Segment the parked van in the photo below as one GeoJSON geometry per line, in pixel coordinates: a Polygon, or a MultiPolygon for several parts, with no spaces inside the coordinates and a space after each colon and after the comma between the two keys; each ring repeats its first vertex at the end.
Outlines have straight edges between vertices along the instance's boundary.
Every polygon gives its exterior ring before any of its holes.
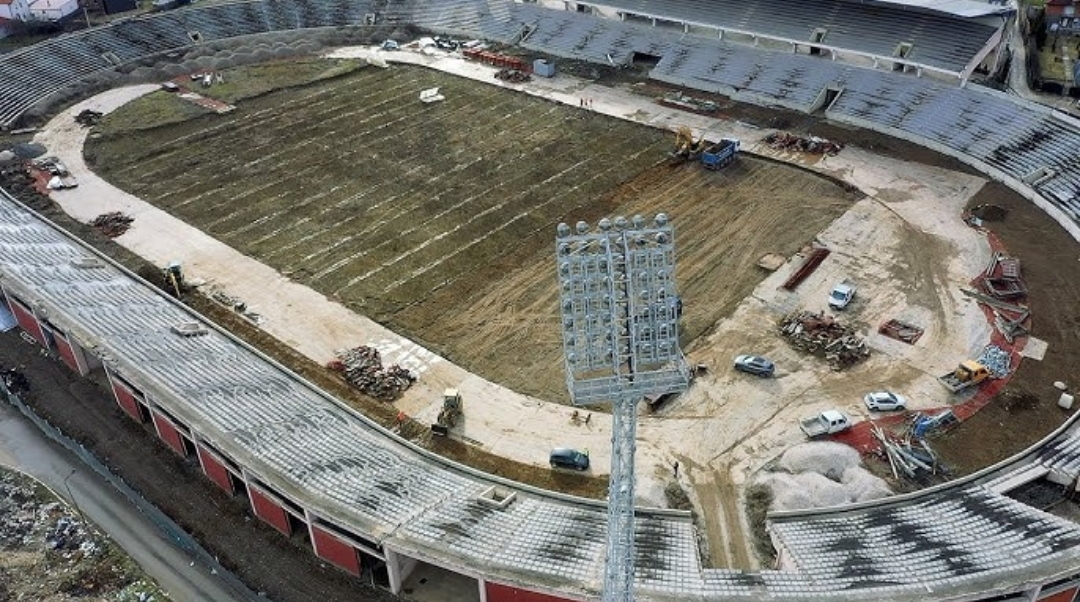
{"type": "Polygon", "coordinates": [[[552,468],[560,468],[584,471],[588,469],[590,465],[588,453],[569,448],[554,448],[550,454],[549,461],[552,468]]]}

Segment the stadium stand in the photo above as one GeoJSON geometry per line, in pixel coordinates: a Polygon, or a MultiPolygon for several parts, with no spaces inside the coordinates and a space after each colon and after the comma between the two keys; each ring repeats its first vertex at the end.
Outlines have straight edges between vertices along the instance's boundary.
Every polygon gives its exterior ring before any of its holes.
{"type": "MultiPolygon", "coordinates": [[[[456,466],[399,440],[69,237],[5,194],[0,201],[0,287],[25,331],[48,329],[76,370],[90,369],[99,353],[123,408],[137,420],[150,420],[186,454],[196,453],[209,478],[217,465],[225,483],[245,489],[258,516],[289,533],[295,526],[330,529],[367,560],[386,565],[392,591],[414,562],[431,563],[477,578],[490,600],[507,599],[495,585],[509,583],[552,600],[594,598],[603,559],[603,506],[535,490],[456,466]],[[483,495],[494,487],[502,489],[499,505],[483,495]]],[[[772,515],[770,525],[782,569],[748,573],[703,567],[687,513],[645,511],[638,522],[638,588],[646,597],[665,600],[744,599],[832,600],[1034,599],[1080,583],[1080,526],[1016,500],[1015,487],[1041,480],[1075,484],[1080,472],[1080,435],[1072,422],[1027,454],[972,477],[914,494],[848,508],[772,515]]],[[[514,43],[555,56],[625,64],[637,53],[661,58],[651,72],[653,79],[768,106],[781,106],[894,135],[959,157],[1038,202],[1080,239],[1080,123],[1044,107],[977,86],[957,87],[929,79],[692,36],[638,22],[623,22],[501,0],[394,1],[381,17],[442,32],[514,43]]],[[[372,4],[337,0],[254,0],[204,5],[130,19],[54,39],[5,55],[0,68],[0,123],[10,125],[29,107],[60,89],[129,61],[192,46],[191,31],[209,41],[282,30],[362,24],[372,4]]],[[[761,25],[750,17],[751,7],[776,7],[768,1],[733,4],[724,19],[771,32],[792,31],[793,25],[761,25]]],[[[832,32],[863,32],[865,14],[849,19],[840,10],[827,14],[832,32]]],[[[925,26],[930,35],[948,40],[968,35],[945,32],[952,20],[925,26]]],[[[650,6],[687,11],[702,3],[672,0],[650,6]]],[[[928,40],[912,51],[935,48],[928,40]]],[[[931,19],[920,12],[903,19],[931,19]]]]}
{"type": "Polygon", "coordinates": [[[911,10],[896,6],[851,2],[843,0],[760,0],[753,2],[734,0],[605,0],[594,4],[603,9],[612,9],[621,13],[710,28],[717,30],[828,48],[885,58],[892,57],[901,44],[911,45],[905,60],[947,72],[960,73],[993,36],[997,27],[943,13],[911,10]],[[815,40],[815,31],[825,34],[815,40]]]}

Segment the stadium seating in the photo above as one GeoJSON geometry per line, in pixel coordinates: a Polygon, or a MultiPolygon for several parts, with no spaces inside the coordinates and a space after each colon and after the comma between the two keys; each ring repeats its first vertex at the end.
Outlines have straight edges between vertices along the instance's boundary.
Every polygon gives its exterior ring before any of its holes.
{"type": "Polygon", "coordinates": [[[600,4],[632,13],[647,13],[724,30],[809,43],[815,31],[821,29],[826,31],[822,44],[855,52],[891,57],[901,43],[911,44],[908,60],[953,72],[960,72],[993,35],[995,28],[974,21],[931,12],[917,12],[887,5],[844,2],[840,0],[759,0],[752,2],[737,0],[656,0],[645,3],[635,0],[603,0],[600,4]]]}
{"type": "MultiPolygon", "coordinates": [[[[394,1],[383,15],[392,23],[413,23],[435,31],[512,43],[526,31],[524,47],[556,56],[622,64],[638,53],[662,57],[651,73],[653,79],[753,102],[824,114],[831,119],[877,130],[951,153],[1026,192],[1044,199],[1076,225],[1080,218],[1080,123],[1033,103],[975,85],[960,88],[934,80],[683,34],[676,29],[605,19],[502,0],[394,1]],[[840,92],[831,105],[818,106],[827,87],[840,92]]],[[[652,544],[639,567],[638,585],[683,600],[715,596],[799,599],[846,589],[850,599],[905,596],[917,600],[931,582],[940,591],[992,586],[1006,572],[1045,561],[1075,568],[1080,528],[1000,494],[985,483],[966,482],[942,493],[819,515],[776,516],[771,525],[787,561],[799,570],[750,573],[701,568],[689,521],[642,518],[638,539],[652,544]]],[[[166,326],[188,317],[141,286],[111,272],[109,283],[65,265],[64,257],[84,252],[7,201],[0,203],[0,256],[21,280],[55,296],[51,302],[105,343],[130,354],[131,370],[146,369],[175,391],[195,388],[212,402],[198,406],[201,418],[248,447],[243,452],[268,457],[283,475],[291,464],[280,459],[293,450],[260,432],[319,405],[319,397],[217,333],[196,339],[146,337],[146,325],[166,326]],[[252,409],[249,425],[236,425],[234,416],[252,409]],[[163,354],[183,361],[161,361],[163,354]]],[[[386,503],[365,479],[337,477],[329,464],[315,464],[288,477],[319,493],[321,502],[360,508],[371,533],[391,524],[403,548],[440,543],[480,567],[500,567],[543,579],[588,580],[601,560],[603,511],[529,498],[503,514],[479,510],[472,500],[482,478],[433,468],[410,452],[391,453],[392,477],[405,484],[400,502],[386,503]],[[552,562],[552,550],[575,552],[552,562]]],[[[8,124],[39,100],[113,67],[112,60],[131,61],[192,46],[191,31],[208,41],[277,31],[362,23],[372,3],[346,0],[255,0],[202,5],[130,19],[50,40],[6,55],[0,65],[0,123],[8,124]]],[[[852,4],[796,2],[717,0],[725,9],[702,12],[705,0],[658,0],[649,9],[687,20],[722,19],[721,27],[805,40],[816,26],[828,28],[827,44],[888,55],[903,31],[919,31],[911,56],[955,69],[988,34],[986,28],[951,18],[852,4]]],[[[306,452],[361,462],[386,460],[382,434],[367,432],[330,411],[335,436],[301,442],[306,452]]],[[[1039,465],[1073,478],[1080,472],[1080,445],[1075,434],[1067,434],[1039,452],[1039,465]]],[[[640,2],[612,0],[609,5],[640,6],[640,2]]]]}

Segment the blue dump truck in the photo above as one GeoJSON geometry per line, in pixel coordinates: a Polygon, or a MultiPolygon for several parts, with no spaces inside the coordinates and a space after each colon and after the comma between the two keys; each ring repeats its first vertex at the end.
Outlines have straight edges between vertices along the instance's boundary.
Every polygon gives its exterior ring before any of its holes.
{"type": "Polygon", "coordinates": [[[729,139],[725,138],[716,143],[710,145],[700,154],[700,162],[707,169],[714,170],[718,170],[730,164],[734,159],[739,151],[740,145],[740,141],[736,139],[729,139]]]}

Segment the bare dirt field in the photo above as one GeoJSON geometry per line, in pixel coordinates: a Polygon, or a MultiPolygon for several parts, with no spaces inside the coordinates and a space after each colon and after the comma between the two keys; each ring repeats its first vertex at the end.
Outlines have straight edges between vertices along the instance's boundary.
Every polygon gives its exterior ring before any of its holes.
{"type": "Polygon", "coordinates": [[[767,251],[791,256],[859,197],[817,174],[747,157],[722,172],[707,172],[694,165],[670,166],[665,156],[671,141],[667,133],[423,69],[398,67],[390,70],[369,69],[304,87],[278,91],[250,100],[233,113],[131,132],[115,127],[126,120],[124,108],[106,118],[106,134],[91,141],[86,152],[96,170],[118,186],[161,207],[224,242],[401,333],[490,380],[544,399],[566,401],[550,254],[555,224],[563,220],[595,220],[604,215],[667,212],[676,224],[680,252],[679,285],[687,310],[683,324],[684,345],[706,333],[764,278],[753,264],[767,251]],[[417,102],[417,91],[437,86],[448,99],[432,106],[417,102]]]}

